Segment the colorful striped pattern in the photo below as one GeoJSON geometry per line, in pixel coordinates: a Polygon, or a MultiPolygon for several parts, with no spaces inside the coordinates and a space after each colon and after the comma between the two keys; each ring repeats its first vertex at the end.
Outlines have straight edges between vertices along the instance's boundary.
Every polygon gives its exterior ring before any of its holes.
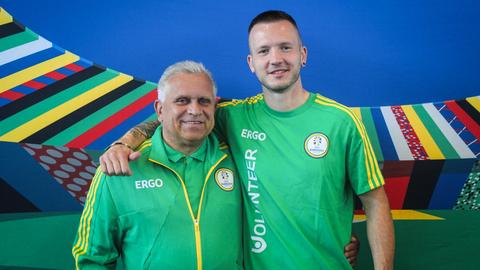
{"type": "Polygon", "coordinates": [[[110,69],[106,69],[65,50],[33,32],[16,21],[4,10],[0,8],[0,104],[2,111],[0,118],[0,141],[22,143],[32,143],[79,148],[102,149],[131,127],[154,115],[153,103],[155,99],[156,85],[110,69]]]}
{"type": "MultiPolygon", "coordinates": [[[[21,24],[0,7],[0,144],[7,153],[12,146],[8,142],[56,146],[54,147],[82,148],[96,151],[104,148],[136,124],[155,117],[152,104],[156,97],[156,85],[95,64],[59,47],[21,24]]],[[[478,209],[478,172],[471,169],[480,156],[480,96],[475,96],[457,100],[409,105],[349,108],[318,95],[316,102],[342,110],[354,120],[365,142],[366,161],[372,189],[380,184],[382,172],[385,180],[385,187],[393,209],[453,209],[478,209]]],[[[23,186],[9,186],[13,183],[22,183],[12,174],[0,181],[2,185],[21,201],[25,201],[25,211],[35,209],[56,209],[45,203],[45,198],[23,190],[23,186]]],[[[262,94],[243,100],[232,100],[229,104],[254,103],[264,98],[262,94]]],[[[0,165],[0,171],[6,172],[18,165],[14,160],[0,165]]],[[[80,252],[85,248],[80,244],[75,251],[80,252]]],[[[41,176],[46,179],[49,174],[45,172],[41,176]]],[[[38,168],[43,163],[37,160],[38,168]]]]}

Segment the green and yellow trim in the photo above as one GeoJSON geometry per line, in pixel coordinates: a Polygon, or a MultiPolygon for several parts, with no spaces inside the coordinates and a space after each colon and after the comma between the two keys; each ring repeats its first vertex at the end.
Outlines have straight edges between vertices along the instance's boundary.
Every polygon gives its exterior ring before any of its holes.
{"type": "Polygon", "coordinates": [[[351,110],[351,109],[332,100],[317,94],[315,101],[318,104],[333,107],[338,109],[346,113],[353,121],[364,143],[364,149],[363,149],[365,157],[365,164],[367,175],[369,185],[372,190],[381,186],[384,185],[384,180],[379,168],[374,152],[365,129],[363,125],[360,121],[351,110]]]}

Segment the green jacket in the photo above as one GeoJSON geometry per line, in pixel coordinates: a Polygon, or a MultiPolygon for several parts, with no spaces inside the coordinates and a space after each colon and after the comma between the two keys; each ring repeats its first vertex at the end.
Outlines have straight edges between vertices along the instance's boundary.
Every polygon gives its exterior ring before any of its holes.
{"type": "Polygon", "coordinates": [[[192,207],[182,173],[174,169],[176,165],[167,158],[166,145],[161,140],[161,126],[151,139],[144,142],[139,148],[142,154],[140,158],[130,164],[133,172],[133,176],[106,176],[99,169],[92,181],[72,252],[74,256],[77,269],[114,269],[118,265],[128,269],[236,269],[242,266],[240,186],[234,165],[225,145],[220,145],[215,136],[210,134],[205,143],[206,150],[203,171],[198,171],[198,181],[202,181],[199,204],[192,207]]]}

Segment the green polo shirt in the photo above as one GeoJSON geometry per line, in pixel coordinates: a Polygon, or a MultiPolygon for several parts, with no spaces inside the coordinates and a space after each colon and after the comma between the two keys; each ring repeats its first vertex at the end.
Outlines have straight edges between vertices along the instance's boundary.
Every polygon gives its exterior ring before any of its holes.
{"type": "Polygon", "coordinates": [[[206,149],[207,141],[204,141],[200,147],[193,153],[189,156],[177,151],[164,142],[162,142],[168,159],[173,167],[185,181],[185,185],[187,189],[189,198],[193,212],[197,213],[203,182],[202,175],[198,173],[204,170],[205,162],[206,149]]]}

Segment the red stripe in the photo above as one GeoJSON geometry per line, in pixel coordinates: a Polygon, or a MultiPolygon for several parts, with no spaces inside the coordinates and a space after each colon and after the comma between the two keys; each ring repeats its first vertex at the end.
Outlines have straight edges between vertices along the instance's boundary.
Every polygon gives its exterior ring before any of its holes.
{"type": "Polygon", "coordinates": [[[12,90],[10,90],[0,93],[0,98],[5,98],[11,100],[15,100],[20,98],[24,96],[25,96],[25,94],[17,92],[12,90]]]}
{"type": "Polygon", "coordinates": [[[57,81],[62,79],[66,77],[67,76],[63,74],[56,71],[51,71],[53,72],[50,72],[44,75],[45,76],[52,79],[57,80],[57,81]]]}
{"type": "Polygon", "coordinates": [[[30,81],[29,81],[23,84],[25,86],[36,89],[37,90],[42,88],[46,86],[48,84],[46,84],[32,80],[30,81]]]}
{"type": "Polygon", "coordinates": [[[445,103],[449,109],[451,111],[457,116],[458,120],[460,120],[471,133],[479,140],[480,140],[480,126],[465,112],[463,110],[456,102],[452,101],[447,101],[445,103]]]}
{"type": "Polygon", "coordinates": [[[124,121],[131,116],[138,112],[144,108],[156,99],[157,95],[157,91],[151,91],[146,95],[142,97],[106,119],[96,125],[87,131],[65,145],[68,147],[83,148],[99,138],[124,121]]]}
{"type": "Polygon", "coordinates": [[[412,127],[401,106],[391,106],[391,109],[394,115],[402,133],[407,142],[407,144],[414,159],[417,160],[425,160],[429,158],[422,144],[417,135],[412,127]]]}
{"type": "Polygon", "coordinates": [[[84,68],[80,66],[73,63],[71,64],[70,64],[64,67],[66,68],[73,71],[77,72],[83,70],[84,68]]]}

